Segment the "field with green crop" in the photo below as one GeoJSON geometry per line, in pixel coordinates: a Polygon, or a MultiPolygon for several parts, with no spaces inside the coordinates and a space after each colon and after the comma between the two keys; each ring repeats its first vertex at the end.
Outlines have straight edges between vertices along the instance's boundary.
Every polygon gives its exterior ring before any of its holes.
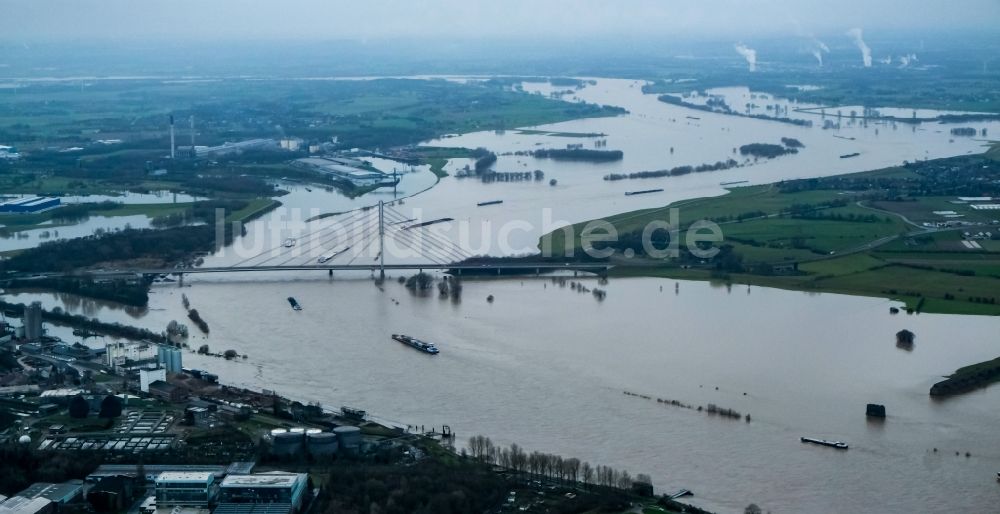
{"type": "MultiPolygon", "coordinates": [[[[909,309],[926,312],[1000,315],[1000,226],[972,218],[969,222],[978,224],[947,227],[924,227],[910,223],[909,219],[951,204],[955,197],[906,197],[897,201],[886,201],[883,189],[861,190],[850,185],[921,181],[917,170],[895,168],[810,182],[804,181],[738,188],[723,196],[682,201],[660,208],[635,211],[604,218],[617,229],[620,242],[606,245],[615,251],[613,273],[624,275],[648,275],[692,279],[708,279],[800,290],[823,291],[891,298],[906,302],[909,309]],[[649,222],[670,220],[670,211],[676,208],[679,216],[678,237],[682,250],[679,256],[656,260],[644,255],[635,238],[649,222]],[[699,219],[716,223],[724,238],[714,246],[724,251],[712,259],[698,259],[684,251],[688,228],[699,219]],[[972,234],[980,248],[970,248],[961,242],[972,234]],[[640,257],[628,259],[630,251],[640,257]]],[[[580,257],[584,247],[580,236],[587,222],[572,226],[572,231],[560,229],[543,236],[540,247],[563,248],[568,234],[572,232],[571,246],[580,257]]],[[[972,167],[981,170],[977,160],[972,167]]]]}

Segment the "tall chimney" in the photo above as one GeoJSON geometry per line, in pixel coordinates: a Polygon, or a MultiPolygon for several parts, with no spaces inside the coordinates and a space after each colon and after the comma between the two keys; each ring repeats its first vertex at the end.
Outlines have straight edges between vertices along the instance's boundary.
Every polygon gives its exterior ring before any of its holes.
{"type": "Polygon", "coordinates": [[[189,119],[190,123],[190,142],[192,154],[194,152],[195,142],[195,124],[194,117],[192,114],[189,119]]]}
{"type": "Polygon", "coordinates": [[[175,143],[174,120],[174,116],[170,114],[170,155],[171,159],[175,159],[175,143]]]}

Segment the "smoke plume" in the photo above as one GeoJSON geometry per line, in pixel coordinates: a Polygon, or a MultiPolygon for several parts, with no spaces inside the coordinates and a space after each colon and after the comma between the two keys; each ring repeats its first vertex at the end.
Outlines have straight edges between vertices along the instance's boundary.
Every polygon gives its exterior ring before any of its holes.
{"type": "Polygon", "coordinates": [[[851,37],[855,44],[862,53],[863,63],[865,67],[872,67],[872,61],[871,50],[863,39],[862,28],[853,28],[846,32],[848,36],[851,37]]]}
{"type": "Polygon", "coordinates": [[[734,47],[737,52],[747,61],[749,67],[749,71],[752,72],[756,71],[757,54],[755,50],[748,47],[741,43],[737,43],[734,47]]]}
{"type": "Polygon", "coordinates": [[[909,66],[909,65],[918,61],[917,54],[911,53],[899,57],[900,68],[904,68],[909,66]]]}

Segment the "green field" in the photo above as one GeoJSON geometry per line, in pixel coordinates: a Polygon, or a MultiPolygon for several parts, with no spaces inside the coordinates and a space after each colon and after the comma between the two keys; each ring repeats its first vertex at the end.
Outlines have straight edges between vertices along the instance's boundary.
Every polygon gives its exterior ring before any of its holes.
{"type": "MultiPolygon", "coordinates": [[[[782,188],[775,184],[734,189],[724,196],[681,201],[664,207],[614,215],[604,219],[615,227],[620,235],[635,234],[652,221],[669,220],[671,209],[676,208],[679,215],[678,237],[683,248],[689,226],[700,219],[714,221],[725,238],[715,246],[729,250],[732,259],[696,260],[682,251],[679,257],[659,260],[625,258],[627,250],[643,256],[638,246],[609,246],[615,250],[613,274],[636,276],[650,275],[689,279],[709,279],[797,290],[820,291],[891,298],[905,302],[909,308],[925,312],[1000,315],[1000,239],[976,241],[983,247],[972,251],[961,244],[962,232],[991,230],[1000,233],[1000,226],[977,228],[962,227],[931,230],[915,226],[903,219],[937,210],[943,197],[920,198],[905,202],[873,202],[879,206],[899,203],[911,208],[905,213],[869,207],[873,191],[846,191],[833,188],[799,190],[782,188]]],[[[865,182],[875,178],[912,179],[906,170],[891,169],[847,176],[865,182]]],[[[540,248],[564,249],[568,230],[559,229],[542,237],[540,248]]],[[[580,256],[583,223],[572,226],[573,239],[567,244],[580,256]]]]}

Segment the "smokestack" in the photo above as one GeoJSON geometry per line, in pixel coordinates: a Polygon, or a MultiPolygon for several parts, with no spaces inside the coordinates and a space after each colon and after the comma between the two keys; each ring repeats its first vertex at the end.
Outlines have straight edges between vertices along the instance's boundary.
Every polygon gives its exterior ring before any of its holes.
{"type": "Polygon", "coordinates": [[[851,37],[855,44],[862,54],[863,63],[864,67],[872,67],[872,61],[871,50],[863,39],[862,28],[853,28],[846,32],[848,36],[851,37]]]}
{"type": "Polygon", "coordinates": [[[170,125],[170,158],[173,159],[175,158],[175,141],[174,120],[174,116],[170,115],[169,119],[170,125]]]}
{"type": "Polygon", "coordinates": [[[756,51],[748,47],[741,43],[739,43],[734,46],[734,48],[740,55],[744,57],[748,64],[750,73],[756,71],[756,64],[757,56],[756,51]]]}
{"type": "Polygon", "coordinates": [[[194,117],[192,114],[189,119],[190,123],[190,143],[192,152],[194,151],[195,143],[195,128],[194,117]]]}

